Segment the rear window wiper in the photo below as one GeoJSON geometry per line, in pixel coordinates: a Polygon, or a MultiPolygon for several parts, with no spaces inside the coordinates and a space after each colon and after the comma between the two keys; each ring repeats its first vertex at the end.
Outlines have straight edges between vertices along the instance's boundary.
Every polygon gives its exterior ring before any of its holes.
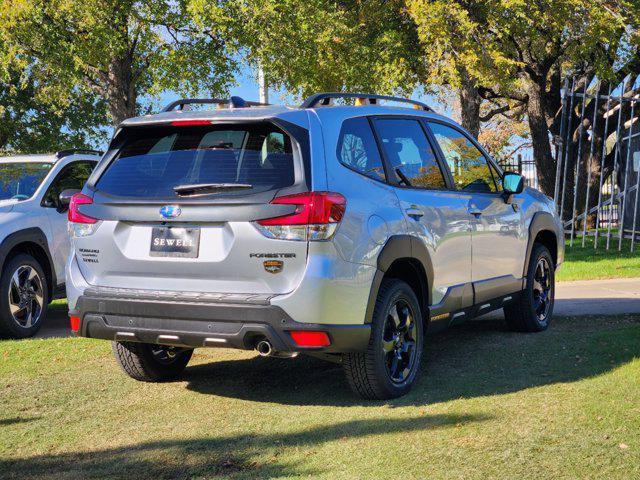
{"type": "Polygon", "coordinates": [[[254,186],[250,184],[230,183],[203,183],[201,184],[190,184],[180,185],[173,187],[175,193],[180,196],[191,196],[202,195],[224,191],[246,189],[250,189],[254,186]]]}

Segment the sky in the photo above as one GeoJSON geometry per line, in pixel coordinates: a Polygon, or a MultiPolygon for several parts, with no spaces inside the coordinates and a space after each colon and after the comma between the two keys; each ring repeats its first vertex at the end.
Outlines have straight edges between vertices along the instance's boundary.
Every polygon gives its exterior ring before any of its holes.
{"type": "MultiPolygon", "coordinates": [[[[245,66],[239,73],[237,77],[237,84],[230,89],[230,96],[238,96],[248,101],[259,101],[259,89],[256,74],[249,66],[245,66]]],[[[184,97],[175,91],[165,91],[157,98],[151,98],[143,99],[141,103],[151,105],[151,113],[157,113],[170,103],[184,97]]],[[[448,116],[452,116],[452,112],[443,104],[438,102],[434,96],[429,95],[425,95],[417,91],[410,97],[415,100],[421,101],[429,105],[438,113],[448,116]]],[[[287,91],[269,89],[269,103],[294,105],[301,101],[287,95],[287,91]]],[[[97,150],[106,151],[108,144],[108,140],[112,137],[113,127],[106,127],[106,141],[102,144],[96,145],[97,150]]],[[[377,93],[375,92],[365,92],[368,93],[377,93]]]]}
{"type": "MultiPolygon", "coordinates": [[[[253,71],[248,66],[239,72],[237,81],[238,85],[231,88],[230,93],[231,96],[238,96],[248,101],[259,101],[259,89],[256,77],[253,71]]],[[[451,115],[450,111],[443,111],[444,106],[438,103],[434,97],[429,95],[423,95],[418,92],[415,92],[412,99],[424,102],[433,107],[436,111],[445,115],[451,115]]],[[[278,104],[286,103],[291,104],[292,100],[285,91],[269,89],[269,103],[278,104]]],[[[178,93],[171,91],[167,91],[162,94],[159,101],[155,101],[161,108],[175,100],[181,97],[178,93]]],[[[375,92],[365,92],[368,93],[377,93],[375,92]]]]}
{"type": "MultiPolygon", "coordinates": [[[[259,101],[259,89],[256,77],[251,68],[246,67],[238,73],[237,84],[230,89],[230,96],[238,96],[248,101],[259,101]]],[[[161,111],[165,106],[174,101],[183,97],[175,91],[165,91],[157,98],[142,99],[142,104],[151,104],[153,114],[161,111]]],[[[437,101],[435,97],[429,95],[425,95],[415,92],[411,98],[428,104],[437,112],[448,116],[452,116],[452,112],[447,110],[445,106],[437,101]]],[[[269,102],[273,104],[294,104],[298,102],[298,99],[292,99],[285,91],[269,89],[269,102]]],[[[108,139],[110,139],[113,132],[113,127],[106,127],[106,141],[102,144],[96,145],[97,150],[106,151],[108,144],[108,139]]],[[[365,92],[368,93],[377,93],[375,92],[365,92]]]]}
{"type": "MultiPolygon", "coordinates": [[[[237,80],[239,84],[231,89],[231,96],[239,96],[248,101],[259,101],[259,91],[257,82],[250,68],[245,68],[240,73],[237,80]]],[[[172,91],[166,91],[161,95],[159,104],[163,107],[173,101],[181,98],[181,95],[172,91]]],[[[277,94],[282,92],[272,92],[270,100],[272,102],[279,100],[277,94]]]]}

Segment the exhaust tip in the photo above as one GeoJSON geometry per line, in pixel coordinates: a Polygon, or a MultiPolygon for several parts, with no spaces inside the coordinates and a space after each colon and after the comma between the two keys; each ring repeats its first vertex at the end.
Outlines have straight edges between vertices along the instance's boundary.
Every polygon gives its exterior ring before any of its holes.
{"type": "Polygon", "coordinates": [[[271,345],[269,341],[265,340],[261,340],[261,341],[257,343],[255,350],[260,354],[258,355],[265,357],[271,355],[273,350],[271,345]]]}

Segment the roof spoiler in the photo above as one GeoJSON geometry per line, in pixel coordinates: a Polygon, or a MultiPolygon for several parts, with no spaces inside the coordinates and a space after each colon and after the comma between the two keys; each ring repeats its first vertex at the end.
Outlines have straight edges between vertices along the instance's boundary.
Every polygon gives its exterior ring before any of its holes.
{"type": "Polygon", "coordinates": [[[78,154],[89,154],[102,156],[104,152],[96,150],[90,149],[83,149],[77,148],[79,149],[67,149],[59,151],[55,154],[57,159],[61,159],[67,156],[78,154]]]}
{"type": "Polygon", "coordinates": [[[201,99],[194,99],[190,98],[177,100],[171,103],[164,108],[161,112],[170,112],[176,110],[183,110],[186,105],[205,105],[210,104],[220,106],[228,106],[228,108],[243,108],[257,106],[266,106],[270,104],[248,101],[238,96],[233,96],[228,99],[209,98],[201,99]]]}
{"type": "Polygon", "coordinates": [[[322,92],[324,93],[317,93],[307,98],[299,107],[304,109],[322,106],[330,106],[333,100],[341,98],[344,99],[349,98],[356,99],[356,105],[378,105],[380,100],[411,104],[414,108],[423,110],[433,112],[432,108],[425,103],[400,97],[361,93],[322,92]]]}

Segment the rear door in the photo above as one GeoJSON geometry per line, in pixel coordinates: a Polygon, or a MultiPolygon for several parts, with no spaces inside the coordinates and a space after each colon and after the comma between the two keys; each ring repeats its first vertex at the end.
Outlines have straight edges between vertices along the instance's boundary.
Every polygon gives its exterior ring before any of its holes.
{"type": "Polygon", "coordinates": [[[272,123],[262,122],[213,125],[209,122],[189,122],[184,124],[132,127],[120,133],[106,157],[107,166],[100,169],[88,190],[94,202],[81,208],[83,213],[101,221],[93,234],[75,239],[76,252],[81,271],[89,284],[99,286],[167,291],[237,294],[274,294],[291,292],[300,281],[306,265],[307,242],[269,238],[256,227],[255,220],[285,215],[295,210],[296,206],[271,204],[275,196],[306,191],[305,162],[309,161],[300,142],[303,129],[297,128],[295,137],[272,123]]]}
{"type": "Polygon", "coordinates": [[[449,189],[448,180],[441,167],[434,150],[419,119],[408,117],[382,117],[373,120],[376,132],[388,166],[408,227],[408,232],[422,241],[429,252],[433,266],[434,276],[432,288],[432,303],[441,307],[447,312],[464,307],[463,296],[470,298],[471,266],[471,241],[469,229],[469,219],[465,206],[460,200],[457,194],[449,189]]]}

